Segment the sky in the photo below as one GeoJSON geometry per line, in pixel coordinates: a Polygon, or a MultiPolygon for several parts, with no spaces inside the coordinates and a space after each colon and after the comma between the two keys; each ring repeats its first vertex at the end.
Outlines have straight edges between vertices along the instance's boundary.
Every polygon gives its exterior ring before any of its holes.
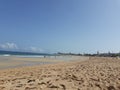
{"type": "Polygon", "coordinates": [[[62,52],[83,53],[96,53],[97,51],[102,52],[119,52],[120,50],[120,0],[0,0],[0,50],[16,50],[23,51],[44,52],[62,52]]]}

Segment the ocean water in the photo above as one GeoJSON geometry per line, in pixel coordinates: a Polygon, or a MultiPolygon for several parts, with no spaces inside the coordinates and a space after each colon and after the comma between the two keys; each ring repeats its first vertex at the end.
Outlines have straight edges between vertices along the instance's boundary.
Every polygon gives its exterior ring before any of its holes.
{"type": "Polygon", "coordinates": [[[0,56],[5,56],[6,57],[10,56],[21,57],[27,57],[25,58],[30,57],[30,58],[35,57],[33,58],[37,57],[35,58],[40,57],[52,56],[52,54],[42,53],[36,53],[28,52],[24,52],[10,51],[0,51],[0,56]]]}

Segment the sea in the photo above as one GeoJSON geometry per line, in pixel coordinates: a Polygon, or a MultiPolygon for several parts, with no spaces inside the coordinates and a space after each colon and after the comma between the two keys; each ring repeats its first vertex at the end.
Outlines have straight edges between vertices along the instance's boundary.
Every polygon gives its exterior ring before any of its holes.
{"type": "Polygon", "coordinates": [[[54,56],[54,54],[43,53],[39,53],[27,52],[13,51],[6,51],[0,50],[0,56],[5,56],[6,57],[10,56],[21,57],[26,57],[27,58],[28,57],[33,58],[31,57],[36,58],[34,57],[38,58],[36,57],[41,57],[54,56]]]}

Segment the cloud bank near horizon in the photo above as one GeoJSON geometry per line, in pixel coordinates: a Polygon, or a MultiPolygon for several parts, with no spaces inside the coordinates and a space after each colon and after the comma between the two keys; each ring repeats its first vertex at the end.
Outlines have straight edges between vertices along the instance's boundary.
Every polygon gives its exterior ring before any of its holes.
{"type": "Polygon", "coordinates": [[[11,42],[7,42],[7,43],[0,44],[0,50],[7,50],[16,51],[20,51],[33,52],[37,52],[42,53],[46,51],[47,50],[44,50],[38,47],[32,46],[27,47],[23,48],[21,48],[15,43],[11,42]]]}
{"type": "Polygon", "coordinates": [[[30,47],[28,47],[24,49],[25,51],[34,52],[44,52],[46,51],[38,47],[32,46],[30,47]]]}
{"type": "Polygon", "coordinates": [[[8,43],[0,44],[0,49],[7,50],[14,50],[18,49],[18,47],[15,43],[11,43],[7,42],[8,43]]]}

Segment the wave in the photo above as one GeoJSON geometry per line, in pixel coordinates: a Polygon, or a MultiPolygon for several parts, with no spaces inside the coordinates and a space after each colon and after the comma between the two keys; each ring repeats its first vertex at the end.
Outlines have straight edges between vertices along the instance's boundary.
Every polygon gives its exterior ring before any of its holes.
{"type": "Polygon", "coordinates": [[[12,55],[8,54],[2,54],[4,55],[0,55],[1,56],[6,56],[7,57],[12,55]]]}
{"type": "Polygon", "coordinates": [[[44,58],[46,56],[42,55],[14,55],[6,54],[2,54],[4,55],[0,55],[0,56],[7,57],[11,56],[15,57],[28,58],[44,58]]]}

